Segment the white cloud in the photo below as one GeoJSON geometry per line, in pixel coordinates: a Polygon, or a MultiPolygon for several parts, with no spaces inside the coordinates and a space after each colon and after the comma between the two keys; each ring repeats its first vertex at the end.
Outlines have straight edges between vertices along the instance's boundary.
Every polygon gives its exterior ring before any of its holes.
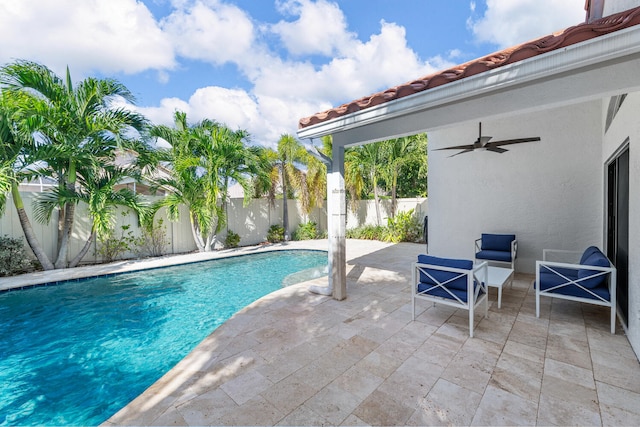
{"type": "Polygon", "coordinates": [[[470,20],[469,25],[477,41],[494,43],[501,48],[512,46],[546,35],[583,22],[585,17],[584,6],[584,0],[487,0],[487,8],[483,17],[477,20],[470,20]]]}
{"type": "Polygon", "coordinates": [[[252,48],[254,41],[254,31],[253,24],[245,12],[235,6],[212,1],[205,3],[200,0],[193,3],[181,2],[181,6],[163,20],[161,24],[163,29],[171,38],[176,47],[177,53],[186,58],[206,61],[215,64],[222,64],[226,62],[242,62],[241,58],[246,58],[252,48]]]}
{"type": "Polygon", "coordinates": [[[293,62],[273,61],[255,80],[254,90],[258,95],[276,96],[284,98],[313,100],[320,102],[342,103],[374,92],[381,89],[393,86],[430,73],[447,63],[438,59],[434,61],[420,61],[415,52],[406,45],[405,31],[403,27],[382,21],[380,33],[372,36],[367,42],[352,42],[348,49],[343,47],[341,55],[320,67],[316,67],[306,62],[293,62]]]}
{"type": "Polygon", "coordinates": [[[307,0],[286,0],[276,4],[283,13],[297,15],[298,19],[292,22],[286,21],[281,21],[271,26],[270,30],[279,36],[288,51],[295,55],[310,54],[320,54],[328,56],[340,51],[343,46],[350,44],[356,39],[355,34],[347,32],[347,23],[344,15],[337,4],[322,0],[315,2],[307,0]]]}
{"type": "Polygon", "coordinates": [[[58,73],[62,73],[68,64],[76,76],[90,71],[135,73],[150,69],[172,69],[175,65],[172,46],[167,36],[161,30],[145,5],[134,0],[55,0],[0,0],[0,38],[2,45],[0,52],[0,63],[5,63],[18,59],[26,59],[44,63],[58,73]]]}

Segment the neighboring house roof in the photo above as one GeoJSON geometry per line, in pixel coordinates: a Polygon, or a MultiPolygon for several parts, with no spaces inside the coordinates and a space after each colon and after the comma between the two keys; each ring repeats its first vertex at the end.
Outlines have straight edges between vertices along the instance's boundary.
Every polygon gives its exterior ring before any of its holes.
{"type": "Polygon", "coordinates": [[[589,23],[583,23],[553,34],[509,48],[446,70],[437,72],[409,82],[310,116],[299,120],[299,129],[301,129],[401,98],[494,69],[553,51],[578,43],[640,24],[640,6],[623,12],[605,17],[589,23]]]}

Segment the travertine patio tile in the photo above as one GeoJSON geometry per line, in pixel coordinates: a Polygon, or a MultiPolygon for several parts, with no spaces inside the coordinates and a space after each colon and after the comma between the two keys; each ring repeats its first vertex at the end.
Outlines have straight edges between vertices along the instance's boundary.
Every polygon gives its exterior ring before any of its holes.
{"type": "Polygon", "coordinates": [[[529,401],[531,405],[537,404],[541,389],[543,373],[543,362],[536,362],[504,352],[503,352],[491,376],[489,386],[491,386],[505,391],[529,401]]]}
{"type": "Polygon", "coordinates": [[[587,342],[586,326],[585,328],[581,309],[575,317],[568,320],[559,320],[551,318],[549,325],[549,335],[563,335],[579,341],[587,342]]]}
{"type": "Polygon", "coordinates": [[[595,384],[592,370],[583,368],[567,363],[546,358],[544,368],[544,376],[546,377],[551,376],[569,383],[572,383],[590,389],[595,389],[595,384]]]}
{"type": "Polygon", "coordinates": [[[545,351],[544,349],[533,347],[513,341],[507,341],[503,350],[503,355],[504,353],[523,358],[524,359],[542,364],[544,363],[545,351]]]}
{"type": "Polygon", "coordinates": [[[504,426],[527,425],[535,425],[537,416],[537,403],[510,393],[507,391],[489,385],[484,394],[470,425],[479,426],[504,426]]]}
{"type": "Polygon", "coordinates": [[[375,390],[384,380],[384,379],[372,373],[357,366],[353,366],[343,374],[334,380],[331,384],[335,385],[361,399],[362,400],[375,390]]]}
{"type": "Polygon", "coordinates": [[[189,426],[208,425],[214,425],[219,423],[219,418],[227,412],[237,407],[234,401],[221,389],[216,389],[200,395],[184,403],[176,408],[177,411],[189,426]]]}
{"type": "Polygon", "coordinates": [[[279,426],[322,426],[330,424],[328,420],[305,405],[301,405],[290,413],[276,424],[279,426]]]}
{"type": "Polygon", "coordinates": [[[285,414],[289,413],[299,406],[316,393],[319,389],[308,384],[303,377],[292,374],[268,389],[261,394],[264,398],[285,414]]]}
{"type": "Polygon", "coordinates": [[[255,370],[252,370],[248,372],[222,384],[220,388],[224,391],[239,405],[243,404],[271,386],[273,386],[274,383],[255,370]]]}
{"type": "Polygon", "coordinates": [[[187,426],[189,425],[182,415],[176,410],[170,409],[153,420],[152,423],[157,425],[176,426],[187,426]]]}
{"type": "Polygon", "coordinates": [[[362,399],[350,393],[334,383],[330,384],[308,400],[303,406],[306,406],[326,419],[330,425],[340,425],[345,419],[362,401],[362,399]]]}
{"type": "Polygon", "coordinates": [[[578,426],[600,426],[602,423],[597,404],[587,405],[565,401],[560,398],[552,398],[547,395],[542,395],[539,403],[537,425],[578,426]]]}
{"type": "Polygon", "coordinates": [[[637,360],[632,360],[628,358],[609,353],[605,353],[598,351],[592,351],[593,370],[595,379],[604,383],[609,384],[629,390],[640,394],[640,368],[637,360]]]}
{"type": "Polygon", "coordinates": [[[405,424],[416,408],[408,406],[401,402],[397,401],[391,396],[386,393],[376,390],[365,399],[352,413],[357,417],[370,425],[381,426],[398,425],[405,424]]]}
{"type": "Polygon", "coordinates": [[[344,426],[369,426],[371,425],[367,423],[362,420],[356,416],[352,414],[351,413],[344,421],[341,425],[344,426]]]}
{"type": "Polygon", "coordinates": [[[610,333],[608,329],[605,331],[592,328],[587,328],[588,342],[589,346],[592,351],[595,350],[601,353],[606,353],[615,355],[633,360],[637,360],[637,358],[631,347],[627,338],[619,329],[615,335],[610,333]]]}
{"type": "Polygon", "coordinates": [[[588,342],[576,338],[564,335],[558,335],[549,333],[546,352],[546,357],[559,361],[564,361],[583,368],[591,370],[592,365],[588,342]]]}
{"type": "Polygon", "coordinates": [[[417,426],[470,425],[481,399],[482,395],[443,379],[439,379],[429,393],[423,400],[407,422],[407,425],[417,426]]]}
{"type": "Polygon", "coordinates": [[[640,393],[633,392],[625,389],[600,382],[596,382],[596,386],[598,395],[598,399],[601,405],[604,404],[611,408],[617,408],[636,415],[636,420],[640,420],[640,393]]]}
{"type": "Polygon", "coordinates": [[[638,424],[638,419],[640,415],[611,406],[605,404],[601,404],[600,407],[601,413],[602,425],[607,426],[618,426],[623,427],[634,426],[638,424]]]}
{"type": "Polygon", "coordinates": [[[402,342],[398,340],[390,339],[383,343],[378,346],[375,351],[380,354],[385,355],[390,358],[395,359],[400,364],[408,358],[416,351],[416,347],[410,344],[402,342]]]}
{"type": "Polygon", "coordinates": [[[486,370],[487,364],[482,355],[474,352],[468,352],[465,354],[459,353],[443,372],[441,378],[446,380],[459,386],[464,387],[481,395],[484,391],[489,381],[491,374],[486,370]]]}
{"type": "Polygon", "coordinates": [[[545,368],[538,412],[538,424],[543,425],[549,424],[558,425],[600,425],[601,422],[599,412],[598,398],[595,388],[588,388],[571,381],[566,381],[547,374],[545,368]]]}
{"type": "Polygon", "coordinates": [[[538,324],[523,322],[519,319],[517,319],[509,336],[509,340],[530,346],[545,349],[547,341],[547,327],[543,324],[538,324]]]}
{"type": "Polygon", "coordinates": [[[271,425],[275,424],[284,417],[285,413],[277,408],[261,396],[257,396],[252,399],[241,406],[235,407],[230,410],[224,412],[218,419],[215,425],[255,426],[271,425]]]}
{"type": "Polygon", "coordinates": [[[392,373],[403,363],[403,362],[374,350],[365,357],[355,364],[357,368],[368,371],[375,375],[384,379],[388,377],[392,373]]]}

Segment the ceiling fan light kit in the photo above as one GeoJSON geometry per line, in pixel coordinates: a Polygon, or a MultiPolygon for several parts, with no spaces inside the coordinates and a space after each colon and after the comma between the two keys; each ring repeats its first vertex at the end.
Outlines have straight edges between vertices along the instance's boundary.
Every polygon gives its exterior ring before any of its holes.
{"type": "Polygon", "coordinates": [[[482,149],[500,154],[509,151],[506,149],[500,146],[529,142],[540,141],[541,137],[533,137],[514,139],[495,141],[489,141],[493,138],[490,136],[482,136],[482,126],[480,121],[479,126],[479,134],[478,138],[474,143],[437,149],[435,151],[446,150],[463,150],[449,157],[457,156],[457,155],[482,149]]]}

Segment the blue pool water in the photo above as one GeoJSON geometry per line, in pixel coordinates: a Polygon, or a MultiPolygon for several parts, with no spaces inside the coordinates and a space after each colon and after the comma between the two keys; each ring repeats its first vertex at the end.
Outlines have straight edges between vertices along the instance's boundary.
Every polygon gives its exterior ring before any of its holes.
{"type": "Polygon", "coordinates": [[[131,401],[183,358],[201,341],[236,312],[263,296],[291,283],[291,276],[305,280],[303,270],[310,275],[326,274],[327,254],[320,251],[278,251],[90,279],[50,286],[0,293],[0,425],[98,425],[131,401]]]}

